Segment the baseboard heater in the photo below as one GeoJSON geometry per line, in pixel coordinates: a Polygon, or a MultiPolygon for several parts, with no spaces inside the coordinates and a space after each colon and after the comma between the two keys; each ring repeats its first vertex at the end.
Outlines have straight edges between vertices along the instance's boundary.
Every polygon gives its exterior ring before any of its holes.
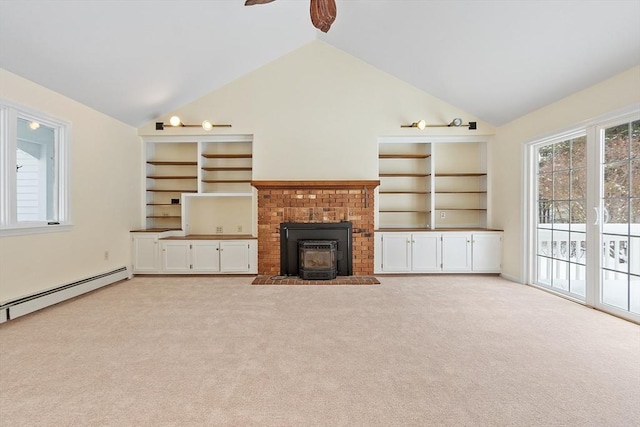
{"type": "Polygon", "coordinates": [[[122,280],[127,279],[130,275],[126,267],[123,267],[101,274],[57,287],[31,295],[7,302],[0,305],[0,323],[7,321],[58,303],[116,282],[122,280]]]}

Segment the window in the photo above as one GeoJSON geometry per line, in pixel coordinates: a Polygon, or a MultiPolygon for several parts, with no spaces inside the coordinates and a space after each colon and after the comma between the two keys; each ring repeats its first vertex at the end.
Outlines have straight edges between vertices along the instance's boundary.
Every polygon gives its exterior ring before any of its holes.
{"type": "Polygon", "coordinates": [[[69,175],[68,171],[69,165],[68,159],[70,124],[4,100],[0,100],[0,153],[2,154],[0,164],[0,192],[2,204],[0,210],[0,235],[11,235],[66,230],[70,224],[68,196],[69,175]]]}

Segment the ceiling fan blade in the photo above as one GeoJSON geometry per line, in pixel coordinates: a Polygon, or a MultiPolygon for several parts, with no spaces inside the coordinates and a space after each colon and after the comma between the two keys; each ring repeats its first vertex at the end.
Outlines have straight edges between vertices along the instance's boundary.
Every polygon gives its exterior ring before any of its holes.
{"type": "Polygon", "coordinates": [[[275,0],[246,0],[245,2],[245,6],[249,6],[259,4],[265,4],[271,2],[275,0]]]}
{"type": "Polygon", "coordinates": [[[325,33],[329,30],[336,18],[337,12],[335,0],[310,0],[310,8],[311,20],[314,26],[325,33]]]}

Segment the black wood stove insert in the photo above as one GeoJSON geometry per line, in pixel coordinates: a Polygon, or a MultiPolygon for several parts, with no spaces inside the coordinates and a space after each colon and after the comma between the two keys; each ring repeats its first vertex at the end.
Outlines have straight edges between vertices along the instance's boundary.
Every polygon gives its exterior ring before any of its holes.
{"type": "Polygon", "coordinates": [[[298,240],[299,256],[299,278],[306,280],[329,280],[334,279],[337,275],[337,241],[298,240]]]}
{"type": "Polygon", "coordinates": [[[349,276],[353,274],[352,259],[352,222],[345,221],[337,223],[280,223],[280,274],[284,276],[299,276],[303,279],[324,280],[335,278],[336,275],[349,276]],[[301,254],[305,252],[301,261],[301,254]]]}

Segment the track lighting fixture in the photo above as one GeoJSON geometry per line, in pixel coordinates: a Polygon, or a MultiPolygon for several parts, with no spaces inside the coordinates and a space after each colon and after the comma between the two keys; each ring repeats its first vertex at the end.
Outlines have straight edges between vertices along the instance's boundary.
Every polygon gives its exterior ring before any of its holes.
{"type": "Polygon", "coordinates": [[[477,130],[477,122],[470,122],[467,124],[463,124],[462,118],[455,118],[447,124],[437,125],[429,125],[423,120],[418,121],[414,122],[410,125],[401,125],[402,128],[417,128],[421,130],[425,129],[427,127],[467,127],[471,130],[477,130]]]}
{"type": "Polygon", "coordinates": [[[179,117],[177,116],[172,116],[169,121],[171,125],[172,126],[176,127],[182,125],[182,123],[179,117]]]}
{"type": "Polygon", "coordinates": [[[463,122],[461,118],[455,118],[446,126],[451,127],[467,127],[471,130],[476,130],[477,128],[477,122],[470,122],[467,124],[463,124],[463,122]]]}
{"type": "Polygon", "coordinates": [[[410,125],[401,125],[401,127],[406,128],[414,128],[414,127],[419,129],[422,130],[426,127],[426,123],[424,120],[420,120],[416,122],[414,122],[410,125]]]}
{"type": "MultiPolygon", "coordinates": [[[[213,124],[210,120],[205,120],[199,125],[191,125],[182,123],[181,119],[177,116],[172,116],[169,121],[169,125],[172,127],[202,127],[205,131],[209,131],[216,127],[233,127],[229,124],[213,124]]],[[[164,130],[165,126],[164,122],[156,122],[156,130],[164,130]]]]}

